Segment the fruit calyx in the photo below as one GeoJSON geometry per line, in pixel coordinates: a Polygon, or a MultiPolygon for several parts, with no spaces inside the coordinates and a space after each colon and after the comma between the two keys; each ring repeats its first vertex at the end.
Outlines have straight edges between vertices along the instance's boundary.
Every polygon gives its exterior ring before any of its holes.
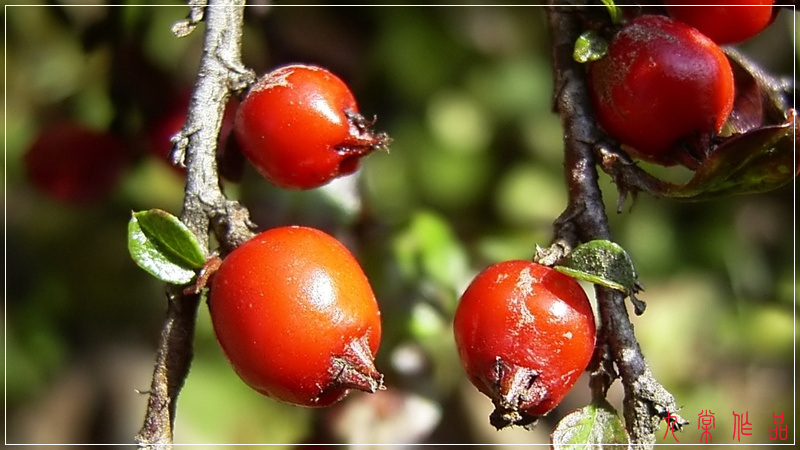
{"type": "Polygon", "coordinates": [[[491,383],[491,396],[495,409],[490,416],[490,423],[498,430],[511,425],[523,426],[529,429],[533,429],[541,416],[525,412],[526,410],[540,403],[547,396],[547,388],[536,382],[540,375],[537,371],[507,362],[498,356],[496,360],[494,378],[491,383]]]}
{"type": "Polygon", "coordinates": [[[385,389],[383,382],[383,375],[376,369],[373,356],[369,346],[368,335],[360,338],[351,340],[345,347],[342,354],[332,357],[331,372],[334,381],[324,390],[356,389],[371,393],[385,389]]]}
{"type": "Polygon", "coordinates": [[[339,174],[349,174],[354,172],[358,167],[361,158],[375,151],[388,151],[388,146],[391,140],[387,133],[383,132],[374,132],[373,127],[376,122],[376,118],[368,120],[358,112],[347,109],[345,115],[348,121],[349,127],[348,137],[341,143],[334,147],[339,154],[345,157],[339,164],[339,174]]]}

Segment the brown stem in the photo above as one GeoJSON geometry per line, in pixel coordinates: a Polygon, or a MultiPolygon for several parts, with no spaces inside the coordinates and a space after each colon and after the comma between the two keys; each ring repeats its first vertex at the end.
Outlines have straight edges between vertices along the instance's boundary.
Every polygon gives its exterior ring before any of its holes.
{"type": "Polygon", "coordinates": [[[193,355],[192,346],[196,316],[200,295],[184,296],[177,291],[168,295],[168,305],[167,318],[162,329],[150,391],[144,424],[135,439],[141,448],[166,449],[171,448],[177,396],[183,385],[193,355]]]}
{"type": "MultiPolygon", "coordinates": [[[[582,242],[594,239],[612,239],[601,191],[598,182],[597,162],[594,151],[596,143],[602,142],[602,135],[596,127],[590,104],[583,66],[572,59],[574,43],[582,31],[579,19],[573,7],[551,5],[547,9],[552,42],[552,52],[555,86],[555,111],[561,115],[565,136],[565,162],[569,199],[567,210],[557,222],[556,237],[573,234],[582,242]],[[559,231],[566,226],[568,232],[559,231]]],[[[623,412],[632,444],[651,446],[655,443],[655,434],[663,415],[668,412],[674,416],[677,408],[674,399],[652,376],[637,341],[626,309],[624,294],[598,286],[596,290],[602,333],[610,350],[611,356],[618,369],[625,392],[623,412]]],[[[681,417],[677,422],[685,422],[681,417]]]]}
{"type": "MultiPolygon", "coordinates": [[[[254,77],[241,65],[241,38],[245,0],[212,0],[206,5],[199,1],[192,0],[190,19],[192,29],[203,16],[206,23],[204,49],[186,123],[181,131],[173,140],[175,146],[173,157],[187,167],[184,203],[181,219],[192,231],[209,256],[211,252],[209,234],[212,230],[224,251],[232,249],[252,235],[247,210],[236,203],[227,199],[221,190],[216,162],[216,147],[224,109],[232,90],[239,89],[254,77]]],[[[170,449],[172,444],[177,397],[187,377],[193,354],[192,344],[200,295],[170,288],[167,315],[160,338],[144,424],[135,438],[140,448],[170,449]]],[[[183,27],[181,33],[192,32],[189,28],[183,27]]]]}

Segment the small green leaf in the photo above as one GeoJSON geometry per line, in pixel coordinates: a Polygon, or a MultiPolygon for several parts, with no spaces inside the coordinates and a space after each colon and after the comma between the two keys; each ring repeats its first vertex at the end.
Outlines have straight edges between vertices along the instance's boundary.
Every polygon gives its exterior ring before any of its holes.
{"type": "Polygon", "coordinates": [[[795,112],[790,110],[789,119],[781,124],[757,128],[729,138],[717,147],[714,151],[695,173],[691,181],[665,192],[670,197],[698,200],[705,200],[734,195],[767,192],[778,188],[790,182],[798,170],[797,164],[798,160],[794,143],[797,126],[795,112]]]}
{"type": "Polygon", "coordinates": [[[594,31],[590,30],[581,34],[578,38],[575,43],[573,55],[574,60],[580,63],[585,63],[597,60],[603,57],[607,53],[608,47],[608,42],[594,31]]]}
{"type": "Polygon", "coordinates": [[[198,269],[202,268],[206,261],[204,253],[199,243],[193,233],[176,217],[165,211],[157,209],[134,213],[133,217],[137,220],[145,234],[161,248],[167,254],[185,268],[198,269]]]}
{"type": "Polygon", "coordinates": [[[617,25],[622,22],[622,10],[617,6],[615,4],[613,0],[602,0],[602,2],[605,6],[611,18],[613,24],[617,25]]]}
{"type": "Polygon", "coordinates": [[[632,260],[626,251],[616,243],[606,240],[593,240],[580,245],[571,251],[554,269],[572,277],[620,291],[628,295],[634,294],[640,290],[637,279],[637,275],[632,260]]]}
{"type": "Polygon", "coordinates": [[[629,448],[629,437],[620,418],[612,406],[603,400],[599,403],[593,403],[583,408],[573,411],[560,420],[551,434],[551,440],[552,448],[558,450],[563,449],[586,448],[598,446],[604,449],[618,449],[623,450],[629,448]]]}
{"type": "Polygon", "coordinates": [[[199,243],[189,229],[174,216],[162,210],[154,209],[152,210],[133,213],[128,226],[128,248],[133,259],[140,267],[158,279],[165,282],[180,285],[188,283],[194,278],[196,270],[202,268],[205,263],[205,257],[199,243]]]}

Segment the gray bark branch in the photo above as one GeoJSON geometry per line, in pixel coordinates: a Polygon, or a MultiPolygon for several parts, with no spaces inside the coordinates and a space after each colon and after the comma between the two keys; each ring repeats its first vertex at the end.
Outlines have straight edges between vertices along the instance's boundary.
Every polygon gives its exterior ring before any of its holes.
{"type": "MultiPolygon", "coordinates": [[[[207,5],[194,1],[190,2],[190,16],[182,30],[185,35],[196,27],[201,19],[205,20],[204,49],[186,123],[180,133],[174,138],[173,160],[186,166],[186,183],[183,210],[180,218],[195,235],[209,257],[212,252],[210,245],[210,233],[214,233],[223,250],[234,248],[252,235],[248,211],[236,202],[227,199],[221,188],[216,159],[218,137],[226,104],[233,90],[239,89],[253,79],[252,73],[244,68],[241,62],[241,39],[245,0],[211,0],[207,5]]],[[[172,286],[168,291],[167,315],[160,337],[144,423],[135,440],[140,448],[157,449],[171,449],[177,398],[188,374],[193,354],[193,341],[197,311],[200,303],[201,294],[187,295],[172,286]]]]}

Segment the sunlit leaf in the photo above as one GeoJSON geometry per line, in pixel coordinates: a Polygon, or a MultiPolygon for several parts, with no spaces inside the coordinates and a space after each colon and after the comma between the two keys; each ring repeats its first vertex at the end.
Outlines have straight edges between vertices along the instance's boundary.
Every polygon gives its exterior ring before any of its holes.
{"type": "Polygon", "coordinates": [[[164,211],[156,209],[133,213],[128,226],[128,248],[133,259],[140,267],[161,281],[174,284],[186,284],[194,278],[196,270],[202,268],[205,262],[205,257],[199,243],[189,229],[175,217],[164,211]]]}
{"type": "Polygon", "coordinates": [[[636,272],[632,260],[626,251],[616,243],[606,240],[593,240],[578,246],[569,253],[559,264],[555,266],[555,270],[576,278],[623,292],[628,295],[639,291],[636,272]]]}
{"type": "Polygon", "coordinates": [[[627,449],[629,445],[628,435],[621,420],[611,405],[602,400],[602,403],[594,403],[570,413],[560,420],[550,435],[552,448],[557,450],[564,449],[587,448],[601,447],[605,449],[627,449]]]}

